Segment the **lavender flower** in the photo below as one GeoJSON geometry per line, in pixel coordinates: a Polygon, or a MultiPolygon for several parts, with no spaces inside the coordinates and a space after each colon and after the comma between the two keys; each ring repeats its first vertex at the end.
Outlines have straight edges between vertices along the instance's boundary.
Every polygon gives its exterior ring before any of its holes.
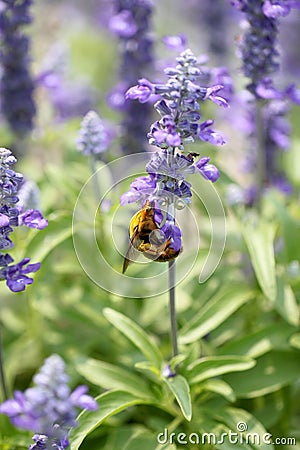
{"type": "Polygon", "coordinates": [[[228,107],[227,101],[217,93],[224,87],[220,85],[207,87],[197,84],[202,75],[197,59],[189,49],[183,52],[176,60],[177,64],[175,68],[164,69],[169,78],[165,84],[154,84],[145,79],[139,80],[139,84],[129,89],[125,96],[130,99],[136,99],[143,103],[153,95],[158,95],[159,99],[154,106],[161,118],[152,125],[148,136],[150,144],[156,146],[157,150],[152,156],[150,161],[146,166],[147,176],[137,178],[131,185],[129,191],[123,194],[120,199],[121,205],[134,202],[145,204],[146,201],[153,205],[155,209],[154,219],[159,228],[164,234],[166,240],[171,239],[170,248],[177,252],[181,247],[181,230],[175,225],[174,208],[181,209],[186,204],[191,202],[191,184],[185,179],[188,174],[200,173],[205,179],[215,182],[220,176],[218,169],[211,163],[209,157],[202,157],[196,161],[197,153],[184,154],[184,147],[185,143],[201,140],[208,141],[214,145],[221,145],[225,142],[223,138],[211,128],[213,121],[209,120],[203,121],[200,113],[200,104],[206,100],[210,100],[219,105],[228,107]],[[162,213],[165,208],[165,217],[162,213]]]}
{"type": "Polygon", "coordinates": [[[77,78],[73,80],[70,68],[70,53],[65,46],[60,43],[52,46],[46,56],[42,64],[42,69],[36,80],[37,84],[45,89],[51,102],[55,112],[56,120],[63,121],[73,117],[79,117],[84,115],[90,110],[96,106],[98,94],[97,89],[91,86],[89,80],[77,78]]]}
{"type": "Polygon", "coordinates": [[[2,279],[6,279],[6,282],[9,289],[14,292],[19,292],[25,290],[27,284],[33,284],[33,279],[27,276],[28,273],[37,272],[40,268],[40,263],[28,264],[31,258],[25,258],[17,264],[13,265],[11,264],[14,260],[9,254],[5,254],[0,253],[0,265],[1,267],[0,272],[0,276],[2,279]]]}
{"type": "Polygon", "coordinates": [[[151,69],[153,62],[153,39],[150,35],[150,25],[153,7],[151,0],[114,0],[114,4],[116,13],[111,19],[109,25],[112,32],[120,39],[121,63],[119,71],[120,75],[120,81],[107,98],[110,106],[123,112],[123,116],[121,142],[121,146],[124,153],[128,154],[136,152],[145,151],[147,147],[145,138],[147,130],[147,117],[150,117],[151,111],[151,105],[142,106],[136,103],[129,102],[124,98],[124,94],[135,82],[151,69]]]}
{"type": "Polygon", "coordinates": [[[31,77],[29,67],[29,55],[30,43],[28,37],[21,33],[23,26],[28,25],[31,21],[31,17],[29,13],[29,8],[32,2],[31,0],[2,0],[0,7],[0,36],[2,43],[2,48],[0,52],[0,59],[3,69],[0,85],[1,106],[3,114],[14,132],[21,136],[31,131],[33,124],[33,120],[35,113],[35,106],[33,98],[34,83],[31,77]]]}
{"type": "Polygon", "coordinates": [[[30,446],[28,450],[62,450],[67,448],[69,444],[68,439],[68,433],[71,427],[76,427],[77,408],[84,408],[90,410],[96,410],[98,406],[96,402],[93,398],[86,394],[87,390],[87,386],[79,386],[71,393],[68,383],[69,383],[69,378],[65,371],[65,364],[61,357],[55,354],[46,359],[40,370],[33,378],[34,386],[24,391],[26,392],[15,391],[13,399],[6,400],[0,407],[0,413],[7,415],[14,426],[37,433],[33,437],[35,443],[30,446]]]}
{"type": "Polygon", "coordinates": [[[110,143],[111,139],[111,134],[99,116],[95,111],[89,111],[82,120],[81,127],[77,141],[77,148],[85,155],[98,155],[106,151],[110,143]]]}
{"type": "MultiPolygon", "coordinates": [[[[247,22],[247,27],[242,39],[241,46],[241,55],[243,62],[243,70],[245,75],[251,80],[247,88],[258,98],[266,98],[260,95],[259,90],[268,78],[270,74],[277,72],[279,68],[279,61],[278,63],[279,53],[277,48],[278,32],[278,17],[287,15],[293,7],[300,7],[299,1],[289,0],[235,0],[230,2],[245,14],[247,22]]],[[[273,92],[273,98],[279,94],[274,87],[273,92]]]]}
{"type": "Polygon", "coordinates": [[[300,1],[260,0],[253,1],[243,0],[236,0],[231,2],[246,15],[247,27],[242,40],[241,51],[244,73],[251,80],[247,87],[253,97],[248,103],[249,118],[248,135],[252,141],[252,146],[250,160],[250,167],[255,168],[258,174],[258,189],[250,188],[251,195],[244,194],[253,201],[253,194],[260,196],[264,188],[271,185],[275,186],[286,193],[291,192],[291,188],[280,168],[280,150],[288,150],[289,143],[290,126],[286,117],[289,110],[288,100],[299,103],[298,98],[299,93],[294,86],[290,86],[285,89],[281,90],[276,87],[274,81],[274,76],[279,69],[279,53],[277,47],[279,28],[279,18],[285,16],[294,8],[300,8],[300,1]]]}
{"type": "Polygon", "coordinates": [[[208,54],[213,56],[215,60],[219,62],[228,63],[228,55],[230,46],[229,33],[230,31],[229,20],[233,14],[230,14],[230,6],[226,4],[226,1],[222,0],[216,0],[212,1],[208,0],[201,0],[201,3],[197,0],[188,0],[186,7],[191,21],[194,23],[201,32],[201,40],[206,47],[208,54]]]}
{"type": "MultiPolygon", "coordinates": [[[[23,176],[19,173],[15,172],[12,168],[16,161],[16,159],[8,149],[0,148],[0,250],[7,250],[14,246],[10,236],[16,226],[23,225],[32,228],[43,229],[49,224],[43,217],[40,211],[31,209],[22,212],[22,207],[18,205],[19,199],[18,192],[23,181],[23,176]]],[[[40,263],[32,264],[28,264],[30,258],[25,258],[20,262],[13,265],[13,258],[8,254],[0,253],[0,278],[5,279],[8,287],[14,292],[23,291],[28,283],[32,285],[33,279],[27,276],[28,273],[35,272],[40,269],[40,263]]]]}

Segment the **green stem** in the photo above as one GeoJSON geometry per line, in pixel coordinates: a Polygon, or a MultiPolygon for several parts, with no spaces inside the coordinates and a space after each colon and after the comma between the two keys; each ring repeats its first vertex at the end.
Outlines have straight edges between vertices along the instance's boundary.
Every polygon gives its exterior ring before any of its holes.
{"type": "Polygon", "coordinates": [[[8,393],[7,386],[5,378],[4,367],[3,348],[2,338],[2,334],[1,323],[0,325],[0,382],[3,398],[5,400],[9,399],[8,398],[8,393]]]}
{"type": "Polygon", "coordinates": [[[99,204],[101,196],[100,189],[98,181],[96,162],[96,159],[94,154],[92,154],[90,158],[90,165],[91,173],[93,177],[93,183],[94,191],[96,199],[96,202],[99,204]]]}
{"type": "Polygon", "coordinates": [[[169,303],[170,319],[171,329],[170,331],[172,348],[173,357],[178,354],[177,331],[177,319],[176,315],[175,296],[175,260],[171,260],[173,261],[169,261],[169,303]]]}
{"type": "Polygon", "coordinates": [[[261,101],[257,99],[256,102],[256,132],[257,154],[257,184],[258,188],[257,205],[260,210],[263,192],[265,186],[266,178],[266,173],[267,169],[266,166],[265,143],[265,133],[263,121],[263,105],[261,101]]]}

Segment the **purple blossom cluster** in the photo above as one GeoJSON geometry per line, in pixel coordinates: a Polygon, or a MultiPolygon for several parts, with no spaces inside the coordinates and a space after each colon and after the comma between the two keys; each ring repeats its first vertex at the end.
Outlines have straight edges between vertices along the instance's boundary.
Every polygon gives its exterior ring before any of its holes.
{"type": "MultiPolygon", "coordinates": [[[[162,207],[167,211],[165,219],[168,223],[169,234],[174,240],[173,250],[180,248],[181,237],[175,224],[174,214],[170,213],[175,207],[179,209],[191,201],[192,194],[191,185],[186,179],[187,174],[199,173],[207,180],[214,182],[219,178],[220,174],[217,168],[210,162],[210,158],[203,156],[196,160],[200,156],[196,153],[185,153],[184,144],[200,140],[216,145],[224,144],[224,137],[212,128],[213,120],[203,120],[200,109],[200,104],[206,100],[210,100],[220,106],[227,107],[229,103],[218,92],[223,89],[223,85],[203,86],[198,83],[203,74],[197,60],[190,49],[183,51],[177,59],[177,64],[175,68],[169,68],[165,69],[168,79],[166,83],[155,84],[145,79],[139,80],[138,84],[127,91],[126,98],[139,100],[140,103],[145,103],[150,100],[152,96],[159,96],[154,106],[161,118],[152,124],[148,135],[149,143],[157,148],[146,167],[148,175],[137,178],[131,185],[129,191],[123,194],[120,199],[121,205],[134,202],[143,204],[147,201],[155,206],[156,216],[160,216],[162,207]]],[[[161,220],[158,224],[164,224],[161,220]]]]}
{"type": "Polygon", "coordinates": [[[108,148],[112,138],[112,133],[99,116],[95,111],[89,111],[84,117],[82,121],[81,126],[77,140],[77,149],[85,155],[99,155],[105,152],[108,148]]]}
{"type": "MultiPolygon", "coordinates": [[[[252,144],[251,154],[248,158],[247,165],[248,170],[256,170],[261,173],[263,178],[259,181],[260,189],[271,185],[278,188],[285,193],[291,193],[291,187],[280,169],[280,150],[288,150],[290,142],[290,127],[287,117],[290,101],[300,105],[300,95],[294,84],[279,90],[274,83],[274,77],[279,69],[278,35],[279,31],[279,18],[288,15],[292,8],[300,8],[300,0],[283,1],[277,0],[258,0],[254,1],[242,0],[234,0],[230,2],[245,14],[246,24],[240,47],[244,73],[250,81],[246,88],[254,96],[246,101],[244,107],[248,112],[247,136],[252,144]],[[258,153],[257,146],[264,153],[259,162],[257,159],[258,153]],[[257,142],[258,125],[263,130],[260,134],[260,143],[257,142]],[[263,165],[262,170],[257,165],[263,165]],[[258,108],[260,111],[258,119],[258,108]]],[[[250,203],[254,201],[258,191],[254,187],[250,187],[250,203]]]]}
{"type": "Polygon", "coordinates": [[[33,97],[33,93],[35,85],[30,73],[29,64],[29,54],[30,42],[28,37],[23,34],[22,28],[31,22],[31,17],[29,11],[32,0],[2,0],[0,4],[0,38],[1,42],[0,59],[2,67],[2,73],[0,84],[1,110],[11,129],[17,134],[22,136],[31,131],[33,124],[33,119],[36,111],[33,97]]]}
{"type": "Polygon", "coordinates": [[[270,74],[278,71],[279,65],[278,59],[279,55],[277,47],[278,33],[278,18],[288,15],[292,8],[300,8],[300,0],[231,0],[231,3],[245,14],[247,27],[243,35],[240,48],[243,62],[243,70],[245,75],[250,79],[250,83],[247,87],[257,98],[267,98],[261,93],[265,91],[266,85],[273,90],[273,95],[276,95],[276,91],[273,87],[271,78],[269,78],[270,74]]]}
{"type": "Polygon", "coordinates": [[[37,433],[33,436],[34,444],[30,445],[29,450],[64,450],[69,446],[68,437],[68,433],[71,427],[76,427],[77,408],[92,410],[96,410],[98,406],[96,402],[91,396],[87,395],[87,386],[79,386],[72,393],[69,387],[69,378],[66,372],[65,363],[59,355],[54,354],[46,359],[40,370],[33,378],[34,383],[33,387],[27,389],[23,392],[19,391],[15,391],[14,398],[6,401],[0,405],[0,413],[7,415],[14,426],[37,433]]]}
{"type": "Polygon", "coordinates": [[[213,2],[209,0],[203,0],[200,2],[197,0],[188,0],[186,6],[190,19],[196,26],[199,30],[201,34],[201,40],[206,41],[206,46],[208,54],[214,58],[219,63],[228,63],[228,55],[230,46],[229,41],[230,20],[232,17],[232,12],[229,4],[222,0],[214,0],[213,2]]]}
{"type": "Polygon", "coordinates": [[[115,12],[109,23],[110,30],[118,37],[120,44],[120,54],[121,62],[119,70],[119,82],[111,92],[108,97],[108,102],[111,107],[122,112],[123,116],[121,135],[121,146],[123,153],[128,154],[145,151],[147,147],[147,142],[145,138],[147,131],[147,117],[150,121],[150,117],[152,109],[150,105],[141,106],[140,104],[131,102],[125,99],[124,95],[128,88],[134,84],[138,78],[140,78],[150,71],[153,64],[153,38],[150,33],[153,8],[152,0],[113,0],[115,12]]]}
{"type": "MultiPolygon", "coordinates": [[[[16,159],[8,149],[0,148],[0,250],[8,250],[14,246],[10,236],[15,227],[23,225],[40,230],[46,227],[48,223],[39,210],[32,209],[22,210],[22,206],[18,204],[19,201],[18,192],[23,182],[23,175],[13,170],[12,167],[15,163],[16,159]]],[[[33,284],[33,279],[27,276],[28,273],[35,272],[40,269],[40,263],[28,264],[30,258],[25,258],[17,264],[12,264],[14,261],[10,254],[0,253],[0,278],[6,281],[7,286],[11,291],[16,292],[23,291],[27,284],[33,284]]]]}

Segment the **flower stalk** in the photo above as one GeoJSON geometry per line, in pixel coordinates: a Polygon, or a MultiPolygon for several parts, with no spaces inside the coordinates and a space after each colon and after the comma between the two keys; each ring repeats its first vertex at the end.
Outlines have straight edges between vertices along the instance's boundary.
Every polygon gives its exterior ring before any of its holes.
{"type": "Polygon", "coordinates": [[[0,382],[2,393],[2,398],[5,400],[9,399],[8,398],[8,392],[6,380],[5,376],[4,365],[3,345],[2,338],[2,327],[0,322],[0,382]]]}
{"type": "Polygon", "coordinates": [[[172,356],[175,357],[178,353],[177,329],[177,321],[176,308],[175,285],[175,272],[176,262],[177,261],[173,260],[169,262],[168,266],[169,274],[169,302],[170,324],[170,334],[172,349],[172,356]]]}

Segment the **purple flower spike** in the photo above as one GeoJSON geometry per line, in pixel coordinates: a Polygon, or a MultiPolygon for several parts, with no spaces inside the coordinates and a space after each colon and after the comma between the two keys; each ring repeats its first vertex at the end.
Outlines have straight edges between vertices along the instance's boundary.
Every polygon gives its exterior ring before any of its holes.
{"type": "Polygon", "coordinates": [[[68,439],[68,433],[71,427],[77,427],[76,418],[77,414],[76,407],[83,408],[95,411],[98,407],[96,401],[86,393],[88,389],[84,386],[80,386],[71,392],[68,384],[69,379],[65,371],[65,364],[61,357],[57,355],[53,355],[46,359],[40,370],[33,378],[34,386],[22,392],[15,391],[13,399],[9,399],[0,405],[0,413],[7,415],[15,426],[37,433],[32,437],[35,443],[30,446],[30,450],[63,450],[67,448],[69,444],[68,439]]]}
{"type": "MultiPolygon", "coordinates": [[[[29,209],[22,214],[22,203],[19,198],[18,194],[24,178],[21,174],[14,172],[11,167],[16,161],[9,149],[2,148],[0,151],[0,250],[7,250],[14,246],[10,236],[16,226],[25,225],[32,228],[41,229],[45,228],[49,223],[43,217],[39,210],[29,209]]],[[[33,279],[27,276],[28,273],[35,272],[40,269],[40,263],[28,264],[31,258],[25,258],[20,262],[16,264],[12,264],[14,260],[10,255],[6,254],[0,253],[0,278],[6,281],[8,288],[14,292],[19,292],[24,290],[26,286],[33,283],[33,279]]]]}
{"type": "Polygon", "coordinates": [[[153,39],[151,31],[151,24],[153,9],[153,4],[152,0],[113,0],[112,2],[114,9],[113,16],[109,22],[110,29],[118,38],[119,47],[120,52],[119,57],[119,79],[116,86],[108,96],[109,105],[113,108],[123,112],[123,117],[120,129],[121,133],[120,139],[122,152],[126,154],[136,153],[148,150],[146,135],[148,126],[147,121],[148,117],[150,121],[151,105],[144,105],[152,98],[151,89],[146,80],[140,80],[141,84],[129,90],[134,84],[146,74],[152,71],[154,65],[153,50],[153,39]],[[131,102],[126,100],[129,99],[138,99],[140,102],[131,102]]]}
{"type": "Polygon", "coordinates": [[[35,84],[30,73],[29,65],[30,61],[30,40],[23,32],[23,27],[31,23],[31,17],[29,13],[29,9],[31,5],[31,0],[24,0],[21,2],[11,1],[1,1],[0,6],[0,37],[1,43],[0,64],[2,69],[0,83],[1,107],[2,113],[13,132],[20,136],[24,136],[32,130],[33,126],[33,121],[36,110],[33,95],[35,84]]]}
{"type": "MultiPolygon", "coordinates": [[[[224,138],[212,129],[213,120],[202,120],[201,103],[208,99],[222,106],[228,106],[227,100],[218,93],[224,88],[220,83],[206,88],[207,81],[201,85],[205,72],[200,69],[201,63],[188,48],[176,58],[176,66],[163,70],[168,78],[167,82],[154,84],[145,79],[139,80],[139,84],[128,90],[126,97],[145,102],[154,94],[159,98],[153,106],[160,116],[160,120],[156,120],[151,126],[148,134],[149,144],[156,146],[156,152],[152,154],[150,160],[146,165],[146,170],[149,175],[137,178],[130,186],[129,191],[123,194],[120,199],[121,205],[134,202],[140,202],[144,207],[147,201],[150,208],[154,207],[154,220],[157,227],[149,238],[145,232],[144,241],[158,250],[163,247],[164,257],[160,261],[167,261],[166,256],[177,257],[182,249],[182,234],[180,228],[176,225],[174,213],[176,209],[181,209],[191,202],[192,193],[191,184],[185,179],[188,174],[200,173],[205,179],[214,182],[219,178],[220,174],[217,168],[213,164],[209,164],[210,158],[204,156],[197,161],[199,153],[190,153],[184,149],[185,143],[190,143],[198,139],[217,145],[224,145],[224,138]],[[164,249],[163,246],[167,241],[168,247],[164,249]],[[173,250],[169,256],[167,250],[173,250]]],[[[228,73],[224,70],[219,73],[220,77],[228,78],[228,73]]]]}

